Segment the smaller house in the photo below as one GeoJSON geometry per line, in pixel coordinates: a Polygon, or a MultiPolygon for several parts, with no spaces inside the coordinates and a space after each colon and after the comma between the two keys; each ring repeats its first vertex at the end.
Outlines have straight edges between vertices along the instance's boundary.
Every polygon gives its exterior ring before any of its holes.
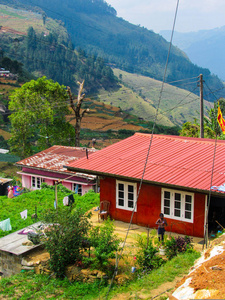
{"type": "Polygon", "coordinates": [[[70,171],[67,170],[64,166],[79,159],[83,157],[89,156],[98,150],[91,148],[73,147],[63,146],[59,146],[55,145],[32,156],[22,160],[16,163],[15,165],[21,167],[22,171],[17,173],[22,175],[22,186],[33,190],[41,188],[41,183],[44,182],[49,185],[54,185],[60,181],[64,186],[70,190],[75,192],[81,195],[85,194],[89,189],[97,190],[96,181],[96,175],[89,175],[85,173],[70,171]]]}
{"type": "Polygon", "coordinates": [[[207,221],[212,232],[217,226],[218,222],[225,228],[225,140],[214,141],[210,139],[194,138],[176,136],[156,135],[137,133],[130,137],[96,152],[88,159],[84,158],[70,163],[67,167],[69,171],[83,172],[99,176],[101,188],[100,195],[100,201],[106,200],[110,202],[109,214],[113,219],[126,222],[130,222],[133,213],[133,218],[132,222],[143,226],[156,227],[156,222],[161,212],[165,215],[168,225],[166,230],[203,238],[207,221]],[[209,207],[209,213],[207,219],[207,211],[209,207]]]}

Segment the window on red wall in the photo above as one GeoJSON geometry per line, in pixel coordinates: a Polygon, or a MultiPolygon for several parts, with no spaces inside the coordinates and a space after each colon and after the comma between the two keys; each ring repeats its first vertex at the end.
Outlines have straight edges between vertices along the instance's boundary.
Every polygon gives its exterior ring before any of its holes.
{"type": "Polygon", "coordinates": [[[134,208],[137,195],[137,190],[136,183],[133,183],[121,181],[116,180],[116,207],[118,208],[132,211],[134,208]]]}
{"type": "Polygon", "coordinates": [[[162,189],[162,196],[161,203],[162,211],[164,215],[172,219],[182,220],[188,222],[193,222],[194,208],[194,194],[192,193],[186,192],[167,189],[162,189]]]}

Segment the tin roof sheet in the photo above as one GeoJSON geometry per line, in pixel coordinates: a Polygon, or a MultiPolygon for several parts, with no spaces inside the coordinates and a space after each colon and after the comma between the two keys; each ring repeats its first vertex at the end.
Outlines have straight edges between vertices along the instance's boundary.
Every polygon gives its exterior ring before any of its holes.
{"type": "MultiPolygon", "coordinates": [[[[55,145],[34,155],[20,161],[16,163],[16,165],[24,167],[30,167],[60,172],[64,172],[68,171],[64,166],[81,158],[86,156],[86,148],[79,147],[75,147],[61,146],[55,145]]],[[[91,154],[98,150],[93,148],[89,148],[88,150],[88,154],[91,154]]]]}
{"type": "MultiPolygon", "coordinates": [[[[215,141],[208,139],[194,138],[175,136],[153,135],[153,137],[145,170],[144,177],[144,181],[188,188],[202,190],[210,190],[210,186],[222,186],[225,182],[225,141],[218,140],[216,146],[216,150],[213,173],[213,179],[211,185],[211,179],[213,164],[213,160],[215,148],[215,141]]],[[[105,148],[91,155],[88,159],[84,157],[78,161],[74,161],[68,165],[68,169],[90,173],[98,175],[107,175],[141,180],[151,139],[151,134],[136,133],[136,134],[126,139],[105,148]]]]}

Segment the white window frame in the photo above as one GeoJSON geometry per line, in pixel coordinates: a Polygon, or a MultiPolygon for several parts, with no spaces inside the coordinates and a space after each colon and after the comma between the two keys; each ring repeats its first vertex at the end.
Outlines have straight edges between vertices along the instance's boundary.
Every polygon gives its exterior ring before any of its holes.
{"type": "Polygon", "coordinates": [[[83,190],[82,184],[73,183],[73,190],[75,193],[76,187],[77,184],[78,186],[78,193],[77,194],[82,196],[83,190]]]}
{"type": "Polygon", "coordinates": [[[31,187],[37,189],[41,189],[41,185],[44,181],[44,178],[35,176],[31,176],[31,187]]]}
{"type": "Polygon", "coordinates": [[[194,217],[194,193],[164,188],[162,189],[161,198],[161,206],[162,212],[164,216],[172,219],[193,223],[194,217]],[[170,198],[165,198],[164,196],[165,192],[169,192],[170,194],[170,198]],[[191,218],[189,218],[185,217],[185,213],[191,213],[191,218]],[[164,200],[168,200],[166,206],[164,200]],[[191,203],[186,201],[189,201],[190,196],[191,198],[191,203]],[[180,200],[179,198],[178,194],[179,196],[180,194],[180,200]]]}
{"type": "MultiPolygon", "coordinates": [[[[128,182],[116,180],[116,208],[131,211],[133,212],[137,197],[137,184],[135,183],[128,182]],[[124,189],[122,192],[124,193],[122,198],[119,197],[119,186],[120,184],[124,185],[124,189]],[[128,199],[130,193],[130,196],[133,195],[133,199],[132,200],[130,199],[129,201],[132,201],[133,203],[133,207],[129,207],[128,201],[128,199]],[[131,186],[133,187],[133,193],[128,191],[128,187],[131,186]],[[120,204],[120,200],[123,200],[123,205],[120,204]]],[[[137,210],[137,205],[135,208],[135,213],[137,210]]]]}

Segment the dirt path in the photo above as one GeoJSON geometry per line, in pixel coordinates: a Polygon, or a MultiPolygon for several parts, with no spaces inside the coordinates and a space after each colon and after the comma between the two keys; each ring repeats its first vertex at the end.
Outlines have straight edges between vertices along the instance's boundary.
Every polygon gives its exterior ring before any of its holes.
{"type": "Polygon", "coordinates": [[[167,282],[163,284],[156,289],[151,290],[151,292],[150,293],[146,293],[146,290],[144,289],[138,292],[131,292],[123,293],[115,296],[110,300],[125,300],[142,299],[149,300],[154,298],[155,299],[156,299],[162,296],[166,296],[166,292],[172,293],[172,291],[180,280],[183,278],[181,277],[177,277],[171,282],[167,282]]]}

